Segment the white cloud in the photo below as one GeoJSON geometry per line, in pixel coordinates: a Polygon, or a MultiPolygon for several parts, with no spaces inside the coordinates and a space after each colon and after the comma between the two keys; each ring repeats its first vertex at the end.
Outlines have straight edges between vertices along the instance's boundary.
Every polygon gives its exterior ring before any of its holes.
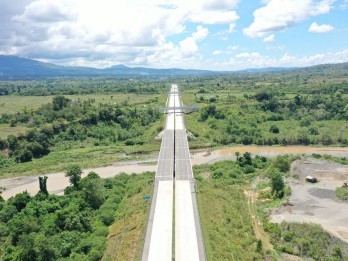
{"type": "Polygon", "coordinates": [[[263,39],[263,41],[267,43],[272,42],[275,40],[275,36],[276,35],[272,34],[268,36],[263,39]]]}
{"type": "Polygon", "coordinates": [[[307,56],[300,56],[292,55],[289,53],[285,53],[280,57],[278,58],[266,55],[262,55],[257,52],[247,52],[238,54],[234,56],[226,63],[219,66],[223,67],[226,71],[227,67],[230,70],[237,70],[249,68],[279,67],[300,67],[311,66],[319,64],[334,63],[340,63],[348,61],[348,49],[336,52],[318,53],[313,55],[307,56]]]}
{"type": "Polygon", "coordinates": [[[251,52],[253,53],[246,52],[241,53],[234,56],[237,58],[249,58],[247,59],[252,58],[258,58],[262,56],[257,52],[251,52]]]}
{"type": "Polygon", "coordinates": [[[234,25],[234,24],[239,18],[239,17],[235,11],[227,11],[223,12],[219,11],[205,11],[198,13],[198,12],[191,15],[191,20],[196,23],[213,24],[230,24],[234,25]]]}
{"type": "Polygon", "coordinates": [[[216,50],[211,54],[216,55],[229,55],[233,53],[240,48],[238,47],[240,46],[236,46],[231,45],[227,46],[226,50],[216,50]]]}
{"type": "Polygon", "coordinates": [[[230,9],[235,8],[238,3],[238,0],[205,0],[201,1],[195,1],[197,2],[201,2],[202,4],[203,9],[215,10],[219,10],[230,9]]]}
{"type": "Polygon", "coordinates": [[[183,56],[186,57],[191,56],[196,53],[198,49],[197,42],[202,40],[207,36],[209,32],[208,29],[201,26],[197,26],[197,31],[192,34],[193,35],[185,39],[179,43],[180,47],[180,50],[183,56]]]}
{"type": "Polygon", "coordinates": [[[20,15],[16,16],[12,19],[16,20],[14,21],[27,22],[50,23],[70,20],[77,16],[77,13],[75,13],[64,4],[64,1],[59,2],[57,1],[53,1],[39,0],[34,2],[33,2],[26,6],[24,12],[20,15]]]}
{"type": "Polygon", "coordinates": [[[209,33],[208,29],[203,27],[204,26],[198,26],[196,29],[198,30],[192,34],[192,38],[198,41],[201,40],[203,40],[206,36],[207,38],[208,33],[209,33]]]}
{"type": "Polygon", "coordinates": [[[264,37],[266,33],[273,32],[283,30],[298,23],[311,17],[316,15],[328,13],[330,11],[335,0],[269,0],[265,6],[258,9],[253,12],[254,19],[253,23],[248,27],[243,30],[244,34],[250,37],[264,37]]]}
{"type": "Polygon", "coordinates": [[[334,28],[333,26],[325,24],[319,25],[315,22],[311,24],[308,30],[309,32],[320,33],[324,33],[332,31],[334,28]]]}
{"type": "MultiPolygon", "coordinates": [[[[212,53],[219,56],[217,61],[204,59],[200,51],[200,43],[210,35],[206,25],[212,26],[211,33],[218,40],[222,37],[230,41],[239,17],[235,10],[238,4],[238,0],[133,0],[100,0],[96,1],[76,0],[0,0],[0,53],[24,56],[64,65],[104,67],[120,63],[132,66],[198,68],[207,69],[211,68],[223,70],[265,66],[301,66],[313,64],[348,60],[348,52],[319,54],[311,56],[299,57],[287,54],[280,58],[267,56],[257,52],[247,51],[241,46],[230,46],[222,50],[216,50],[212,53]],[[187,23],[200,23],[194,32],[188,30],[187,23]],[[178,43],[175,36],[184,32],[189,36],[178,43]],[[220,32],[215,32],[216,24],[224,26],[220,32]]],[[[254,11],[254,22],[243,32],[250,37],[261,36],[265,39],[272,40],[272,32],[281,30],[316,15],[329,12],[335,0],[262,0],[264,7],[254,11]]],[[[278,53],[283,52],[285,47],[279,48],[278,53]]]]}
{"type": "Polygon", "coordinates": [[[180,43],[172,43],[166,38],[183,32],[188,21],[203,24],[222,24],[226,26],[226,30],[233,28],[239,17],[234,10],[238,4],[238,0],[153,0],[149,1],[137,0],[100,0],[96,1],[76,0],[0,0],[0,53],[20,55],[26,57],[47,60],[60,64],[64,63],[84,65],[104,66],[110,63],[120,63],[144,65],[158,57],[158,52],[168,52],[171,57],[175,56],[180,57],[184,54],[188,57],[196,53],[198,49],[197,42],[205,38],[209,31],[205,27],[198,28],[195,33],[180,43]],[[151,59],[141,58],[146,55],[151,56],[151,59]]]}

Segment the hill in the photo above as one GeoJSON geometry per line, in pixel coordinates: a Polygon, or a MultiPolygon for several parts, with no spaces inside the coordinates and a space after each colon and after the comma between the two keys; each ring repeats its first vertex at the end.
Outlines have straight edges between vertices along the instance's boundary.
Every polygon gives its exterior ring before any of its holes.
{"type": "Polygon", "coordinates": [[[259,74],[270,73],[275,74],[279,73],[284,74],[294,73],[297,75],[310,76],[314,76],[318,75],[323,76],[331,76],[348,77],[348,63],[334,64],[327,64],[314,66],[303,68],[295,68],[273,67],[247,69],[236,71],[212,71],[206,70],[184,69],[173,68],[167,69],[160,69],[140,67],[129,67],[121,64],[102,69],[87,67],[60,66],[35,60],[13,56],[0,55],[0,79],[18,79],[49,77],[63,77],[112,76],[144,76],[155,77],[178,76],[201,76],[225,74],[259,74]]]}
{"type": "Polygon", "coordinates": [[[48,63],[40,62],[35,60],[13,56],[8,56],[0,55],[0,78],[4,79],[19,78],[53,77],[68,76],[104,76],[127,75],[154,76],[177,76],[200,75],[207,75],[216,74],[216,72],[205,70],[178,69],[174,68],[170,69],[158,69],[139,67],[132,68],[122,65],[118,65],[103,69],[84,67],[72,67],[60,66],[48,63]]]}

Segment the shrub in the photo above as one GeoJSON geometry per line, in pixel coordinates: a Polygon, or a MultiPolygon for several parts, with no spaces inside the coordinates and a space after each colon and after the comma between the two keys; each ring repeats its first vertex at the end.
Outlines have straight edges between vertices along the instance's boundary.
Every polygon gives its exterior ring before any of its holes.
{"type": "Polygon", "coordinates": [[[276,197],[281,198],[284,196],[284,188],[285,186],[282,175],[278,172],[274,172],[271,176],[271,182],[272,192],[276,197]]]}
{"type": "Polygon", "coordinates": [[[282,172],[288,172],[290,170],[291,162],[291,158],[287,156],[277,156],[273,164],[274,167],[278,169],[282,172]]]}
{"type": "Polygon", "coordinates": [[[270,132],[273,133],[279,133],[279,129],[276,125],[272,125],[270,128],[270,132]]]}
{"type": "Polygon", "coordinates": [[[67,177],[69,177],[70,182],[73,186],[74,188],[78,188],[79,182],[81,180],[81,176],[82,172],[81,167],[77,164],[72,164],[70,165],[69,165],[65,175],[67,177]]]}

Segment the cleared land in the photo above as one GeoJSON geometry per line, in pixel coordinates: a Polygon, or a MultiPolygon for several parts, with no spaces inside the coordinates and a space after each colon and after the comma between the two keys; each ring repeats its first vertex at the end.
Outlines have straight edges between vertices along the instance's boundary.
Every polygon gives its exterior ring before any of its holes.
{"type": "Polygon", "coordinates": [[[270,218],[271,221],[279,223],[283,221],[292,222],[306,222],[320,224],[323,228],[342,240],[348,242],[348,202],[337,199],[335,192],[336,187],[341,187],[344,182],[348,181],[348,166],[326,161],[315,159],[296,160],[292,165],[291,172],[299,175],[299,180],[289,179],[287,184],[291,187],[292,193],[287,204],[280,207],[274,210],[270,218]],[[314,184],[304,181],[307,174],[318,178],[319,182],[314,184]]]}

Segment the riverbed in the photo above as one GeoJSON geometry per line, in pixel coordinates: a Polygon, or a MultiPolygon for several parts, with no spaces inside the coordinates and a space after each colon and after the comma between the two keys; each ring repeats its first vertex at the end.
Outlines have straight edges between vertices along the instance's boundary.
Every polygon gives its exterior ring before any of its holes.
{"type": "MultiPolygon", "coordinates": [[[[214,150],[207,150],[191,151],[191,160],[193,165],[212,163],[223,160],[231,160],[235,159],[235,153],[238,152],[242,154],[249,151],[252,155],[258,155],[268,157],[272,157],[287,154],[303,154],[310,155],[314,153],[319,154],[326,154],[338,157],[348,157],[348,148],[336,147],[320,147],[298,146],[238,146],[234,147],[226,147],[214,150]]],[[[145,161],[138,161],[118,162],[106,167],[100,167],[84,169],[81,177],[85,177],[89,172],[93,171],[97,173],[100,177],[105,178],[112,177],[121,173],[125,173],[129,174],[134,173],[138,174],[147,171],[156,171],[157,165],[156,166],[157,159],[153,158],[145,161]]],[[[39,186],[38,177],[44,175],[42,174],[34,176],[30,176],[0,179],[0,186],[3,190],[1,195],[5,200],[17,194],[26,190],[32,195],[35,195],[39,190],[39,186]]],[[[67,177],[65,177],[64,172],[60,172],[56,173],[49,173],[45,174],[48,178],[47,183],[48,193],[60,195],[64,193],[64,189],[69,185],[69,181],[67,177]]]]}

